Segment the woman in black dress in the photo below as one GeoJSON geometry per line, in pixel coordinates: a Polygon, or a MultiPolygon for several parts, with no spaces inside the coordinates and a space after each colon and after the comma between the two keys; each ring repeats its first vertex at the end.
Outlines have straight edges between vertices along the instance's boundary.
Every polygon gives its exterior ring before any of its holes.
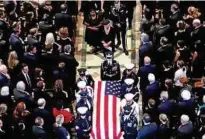
{"type": "Polygon", "coordinates": [[[103,20],[103,25],[105,25],[101,28],[100,32],[101,36],[101,47],[103,51],[105,57],[105,53],[109,51],[112,51],[114,54],[115,50],[115,33],[114,29],[111,25],[110,21],[109,20],[105,20],[104,22],[103,20]]]}
{"type": "Polygon", "coordinates": [[[99,47],[100,40],[98,39],[100,39],[99,36],[99,28],[101,25],[101,20],[99,16],[97,14],[95,10],[91,9],[90,13],[86,19],[85,17],[84,24],[86,27],[85,40],[87,43],[88,44],[92,47],[94,48],[93,53],[96,53],[97,51],[97,47],[99,47]]]}

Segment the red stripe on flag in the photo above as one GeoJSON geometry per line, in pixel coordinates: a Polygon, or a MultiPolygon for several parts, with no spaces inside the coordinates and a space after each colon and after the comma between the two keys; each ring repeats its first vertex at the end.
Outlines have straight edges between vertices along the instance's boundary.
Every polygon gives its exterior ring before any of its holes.
{"type": "Polygon", "coordinates": [[[91,134],[92,139],[95,139],[95,135],[92,129],[91,134]]]}
{"type": "Polygon", "coordinates": [[[109,122],[108,118],[109,112],[109,107],[108,109],[109,103],[108,105],[109,101],[109,98],[108,100],[109,96],[105,95],[104,106],[104,119],[105,133],[105,137],[109,137],[109,128],[108,124],[112,124],[110,123],[109,122]]]}
{"type": "Polygon", "coordinates": [[[116,120],[117,117],[116,113],[118,112],[116,111],[117,105],[117,100],[116,99],[118,98],[114,97],[113,98],[113,114],[112,112],[113,120],[113,138],[116,139],[117,135],[117,120],[116,122],[117,118],[116,120]]]}
{"type": "Polygon", "coordinates": [[[101,92],[102,82],[99,81],[98,84],[98,88],[96,94],[97,92],[97,98],[98,96],[97,101],[97,106],[96,115],[96,119],[92,119],[95,120],[96,120],[96,126],[97,132],[96,130],[97,139],[101,139],[101,134],[100,121],[101,117],[100,119],[101,115],[100,117],[101,113],[100,115],[101,101],[101,92]]]}

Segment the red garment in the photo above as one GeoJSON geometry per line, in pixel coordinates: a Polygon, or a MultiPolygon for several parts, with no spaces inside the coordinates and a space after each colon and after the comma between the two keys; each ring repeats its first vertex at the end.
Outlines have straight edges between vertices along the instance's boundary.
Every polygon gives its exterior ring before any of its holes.
{"type": "Polygon", "coordinates": [[[55,108],[53,108],[53,116],[56,118],[58,115],[62,114],[64,117],[64,123],[71,123],[72,121],[72,119],[73,115],[69,112],[63,109],[59,110],[55,108]]]}

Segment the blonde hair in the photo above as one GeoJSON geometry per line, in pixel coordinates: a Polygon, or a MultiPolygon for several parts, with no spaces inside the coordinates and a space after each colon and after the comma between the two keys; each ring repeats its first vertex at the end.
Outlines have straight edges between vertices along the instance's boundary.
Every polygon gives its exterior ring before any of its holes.
{"type": "Polygon", "coordinates": [[[199,8],[196,8],[192,6],[191,5],[188,9],[188,13],[195,18],[199,18],[197,17],[201,16],[201,14],[198,9],[199,8]]]}
{"type": "Polygon", "coordinates": [[[8,68],[10,69],[14,69],[17,65],[19,62],[17,54],[15,51],[11,51],[9,54],[7,62],[8,62],[8,68]]]}
{"type": "Polygon", "coordinates": [[[55,41],[55,39],[53,33],[47,33],[45,43],[45,48],[50,49],[55,41]]]}

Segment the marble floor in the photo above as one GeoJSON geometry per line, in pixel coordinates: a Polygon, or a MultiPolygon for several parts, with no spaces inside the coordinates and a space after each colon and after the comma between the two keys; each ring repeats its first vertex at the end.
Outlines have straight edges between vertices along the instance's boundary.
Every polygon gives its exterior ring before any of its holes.
{"type": "MultiPolygon", "coordinates": [[[[103,55],[100,53],[97,55],[90,54],[91,48],[87,45],[85,41],[84,41],[85,27],[83,24],[83,15],[81,14],[79,14],[77,18],[78,23],[77,21],[76,46],[77,50],[76,54],[76,58],[79,62],[79,68],[83,67],[87,68],[87,71],[92,75],[95,80],[100,80],[100,66],[104,59],[103,55]]],[[[140,31],[139,33],[140,28],[141,10],[141,5],[137,5],[135,9],[134,17],[133,22],[134,20],[133,25],[134,29],[130,30],[127,30],[126,37],[127,50],[129,51],[129,56],[126,56],[122,51],[122,46],[118,47],[120,48],[116,50],[115,55],[115,61],[116,59],[119,63],[121,67],[122,72],[123,71],[126,65],[130,63],[134,63],[137,70],[138,64],[138,50],[140,42],[140,31]]]]}

